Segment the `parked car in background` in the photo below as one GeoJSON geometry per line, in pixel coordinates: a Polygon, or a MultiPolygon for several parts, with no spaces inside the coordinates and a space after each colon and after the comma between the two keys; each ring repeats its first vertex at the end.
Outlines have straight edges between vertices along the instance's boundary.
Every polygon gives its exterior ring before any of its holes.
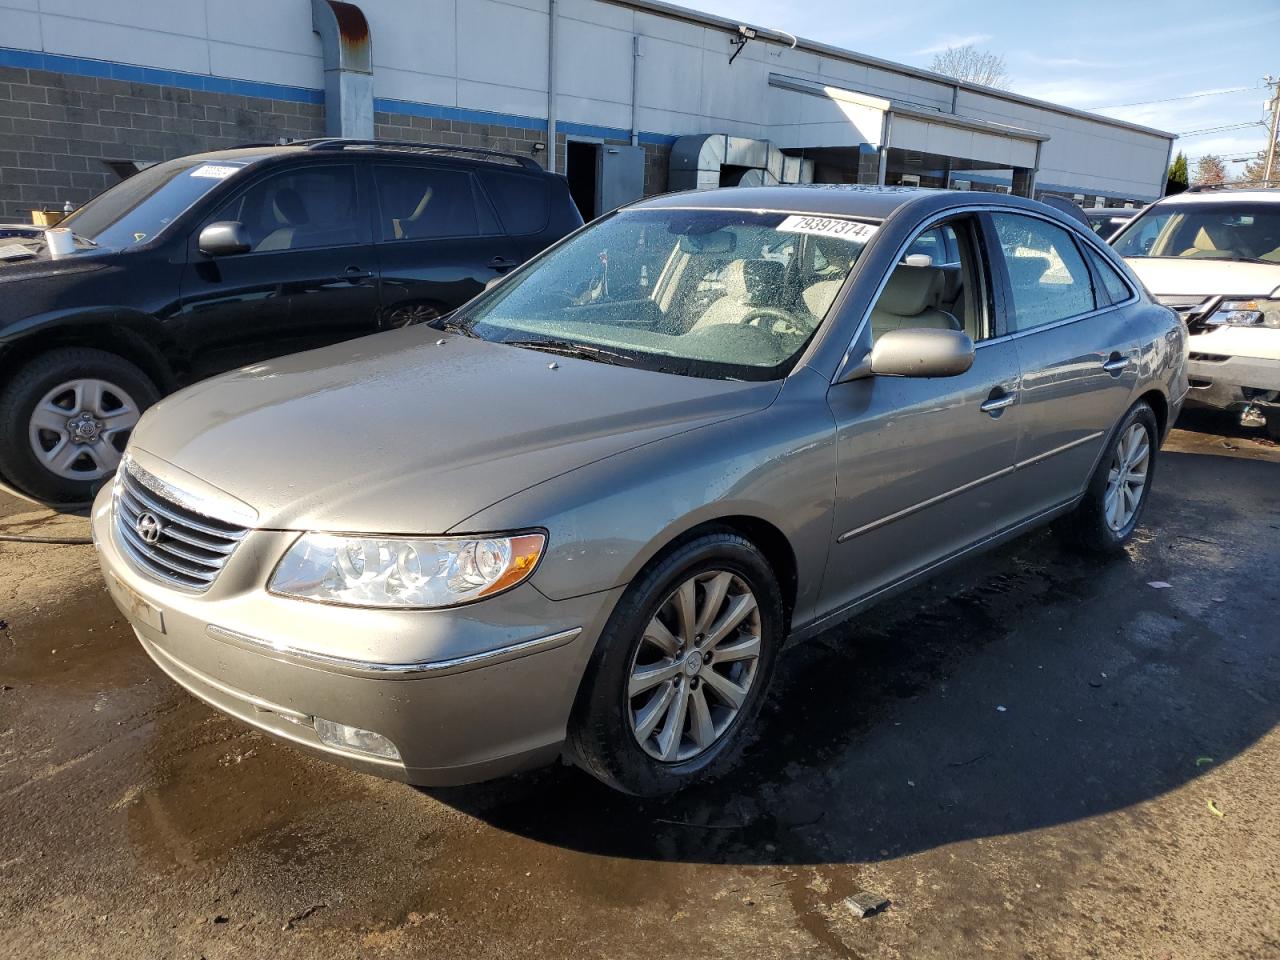
{"type": "Polygon", "coordinates": [[[1108,239],[1133,218],[1139,211],[1133,208],[1101,208],[1096,207],[1083,209],[1093,231],[1104,239],[1108,239]]]}
{"type": "Polygon", "coordinates": [[[199,154],[152,166],[107,191],[62,221],[76,235],[76,252],[53,260],[39,235],[0,243],[0,475],[33,496],[56,502],[84,501],[113,470],[140,414],[163,394],[211,374],[284,354],[439,317],[583,222],[562,177],[546,173],[530,158],[455,147],[328,139],[199,154]]]}
{"type": "Polygon", "coordinates": [[[1121,550],[1142,517],[1162,440],[1185,394],[1185,330],[1171,310],[1152,303],[1118,257],[1086,228],[1033,201],[985,194],[854,187],[760,187],[668,195],[621,209],[553,247],[433,329],[414,327],[245,369],[184,390],[148,412],[134,432],[124,466],[93,508],[94,536],[111,593],[155,663],[200,699],[269,733],[375,774],[428,785],[484,779],[566,755],[607,784],[637,794],[667,793],[727,766],[746,741],[786,637],[806,638],[982,549],[1052,520],[1073,544],[1106,554],[1121,550]]]}
{"type": "Polygon", "coordinates": [[[1194,188],[1149,206],[1110,242],[1159,301],[1177,310],[1189,328],[1189,403],[1236,412],[1245,426],[1265,426],[1272,437],[1280,439],[1280,189],[1215,189],[1198,191],[1194,188]]]}

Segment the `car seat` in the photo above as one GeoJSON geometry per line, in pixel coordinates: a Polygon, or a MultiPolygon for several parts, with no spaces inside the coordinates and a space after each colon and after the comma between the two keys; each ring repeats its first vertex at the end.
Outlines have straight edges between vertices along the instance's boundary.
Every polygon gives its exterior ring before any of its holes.
{"type": "Polygon", "coordinates": [[[737,260],[728,264],[724,271],[724,293],[711,304],[691,329],[700,329],[714,325],[740,323],[748,317],[755,308],[765,306],[778,306],[786,269],[781,262],[767,260],[737,260]]]}
{"type": "Polygon", "coordinates": [[[256,246],[254,250],[267,251],[292,249],[297,231],[310,222],[306,208],[300,194],[294,188],[286,187],[276,191],[272,200],[272,214],[278,226],[256,246]]]}
{"type": "Polygon", "coordinates": [[[938,307],[945,283],[941,268],[899,264],[894,270],[871,312],[872,336],[877,338],[890,330],[925,328],[961,330],[962,326],[956,317],[938,307]]]}

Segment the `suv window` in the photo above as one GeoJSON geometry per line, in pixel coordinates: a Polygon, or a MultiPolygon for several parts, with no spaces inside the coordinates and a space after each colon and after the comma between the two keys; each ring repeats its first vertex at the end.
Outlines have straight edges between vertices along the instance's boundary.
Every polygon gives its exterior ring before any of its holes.
{"type": "Polygon", "coordinates": [[[996,213],[991,215],[1008,271],[1013,310],[1009,319],[1009,332],[1018,332],[1093,311],[1096,305],[1090,274],[1070,234],[1064,229],[1038,218],[1015,214],[996,213]]]}
{"type": "Polygon", "coordinates": [[[272,175],[253,184],[224,206],[212,217],[214,221],[238,221],[249,231],[253,252],[271,252],[358,244],[365,238],[359,224],[355,172],[351,164],[299,167],[272,175]]]}
{"type": "Polygon", "coordinates": [[[381,239],[385,241],[432,239],[489,235],[498,232],[493,216],[477,193],[472,175],[466,171],[406,164],[378,164],[372,167],[379,200],[379,226],[381,239]]]}
{"type": "Polygon", "coordinates": [[[1122,257],[1171,257],[1280,263],[1280,204],[1217,199],[1211,201],[1153,205],[1132,221],[1129,227],[1112,240],[1112,244],[1122,257]]]}
{"type": "Polygon", "coordinates": [[[507,233],[513,235],[526,235],[541,232],[548,223],[550,207],[550,189],[546,180],[540,177],[485,170],[480,175],[485,188],[497,208],[498,214],[507,233]]]}
{"type": "Polygon", "coordinates": [[[1088,253],[1097,273],[1101,276],[1102,283],[1110,303],[1115,304],[1121,303],[1127,300],[1133,295],[1129,286],[1116,269],[1104,258],[1090,249],[1088,253]]]}

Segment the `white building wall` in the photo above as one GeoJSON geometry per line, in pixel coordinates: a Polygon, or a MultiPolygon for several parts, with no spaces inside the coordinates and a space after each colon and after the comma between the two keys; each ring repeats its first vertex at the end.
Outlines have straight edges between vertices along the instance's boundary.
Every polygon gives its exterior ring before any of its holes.
{"type": "MultiPolygon", "coordinates": [[[[1145,198],[1161,192],[1170,141],[1159,135],[978,92],[882,66],[762,41],[750,42],[731,66],[727,30],[599,0],[559,0],[558,121],[627,132],[632,124],[632,36],[642,37],[636,118],[640,131],[667,137],[714,131],[764,140],[774,135],[783,147],[834,146],[876,142],[875,123],[863,116],[824,113],[804,95],[769,89],[769,73],[783,73],[948,113],[954,100],[958,114],[1036,130],[1050,137],[1041,150],[1039,184],[1145,198]]],[[[312,31],[309,0],[0,0],[0,46],[311,89],[324,86],[319,40],[312,31]]],[[[357,0],[371,24],[376,98],[546,120],[548,0],[357,0]]],[[[977,144],[988,154],[1002,152],[1025,165],[1027,140],[999,146],[988,135],[957,131],[939,122],[920,132],[930,152],[952,152],[977,144]]]]}

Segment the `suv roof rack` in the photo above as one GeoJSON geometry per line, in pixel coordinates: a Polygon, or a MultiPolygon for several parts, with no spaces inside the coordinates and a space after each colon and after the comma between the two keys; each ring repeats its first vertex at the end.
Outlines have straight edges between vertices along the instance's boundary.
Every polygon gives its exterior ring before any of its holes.
{"type": "Polygon", "coordinates": [[[1218,183],[1196,184],[1189,186],[1185,192],[1195,193],[1234,189],[1267,189],[1280,187],[1280,179],[1274,179],[1267,180],[1258,180],[1254,181],[1246,180],[1223,181],[1218,183]]]}
{"type": "Polygon", "coordinates": [[[542,167],[531,158],[512,153],[475,147],[469,147],[441,144],[379,139],[329,138],[317,138],[293,141],[288,145],[304,147],[309,150],[341,150],[349,148],[386,149],[396,151],[419,152],[437,155],[456,155],[466,158],[511,162],[526,169],[542,172],[542,167]]]}

